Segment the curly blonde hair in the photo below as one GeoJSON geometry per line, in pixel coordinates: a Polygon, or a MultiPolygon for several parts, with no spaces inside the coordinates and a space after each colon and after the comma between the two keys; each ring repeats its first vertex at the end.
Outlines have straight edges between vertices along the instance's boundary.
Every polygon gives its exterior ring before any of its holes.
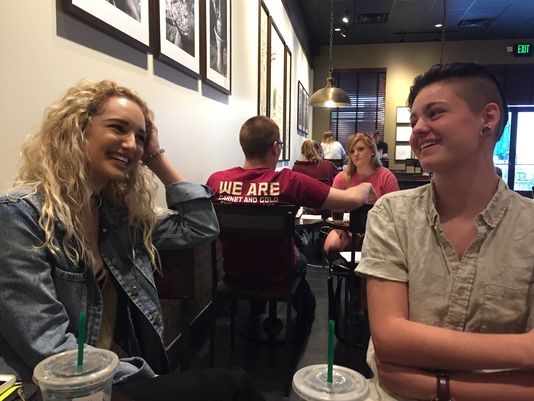
{"type": "Polygon", "coordinates": [[[357,168],[352,161],[350,154],[353,148],[359,142],[361,142],[372,152],[371,167],[376,170],[382,166],[375,142],[369,134],[362,132],[357,132],[350,137],[347,148],[347,159],[348,163],[343,173],[345,182],[346,182],[347,186],[350,184],[352,176],[356,173],[357,168]]]}
{"type": "MultiPolygon", "coordinates": [[[[62,249],[73,263],[84,262],[94,270],[97,265],[99,249],[89,238],[89,229],[83,218],[91,206],[92,189],[89,184],[90,165],[86,149],[86,131],[93,117],[101,112],[104,104],[110,97],[124,97],[134,102],[140,107],[145,119],[147,136],[151,134],[153,127],[153,114],[144,101],[134,92],[109,80],[95,82],[88,80],[82,80],[68,90],[63,97],[46,109],[40,129],[26,140],[21,151],[21,164],[14,183],[14,187],[30,189],[34,193],[42,193],[44,200],[38,225],[44,230],[45,239],[42,247],[47,248],[53,253],[59,253],[62,249]],[[60,222],[67,234],[59,241],[54,232],[60,222]]],[[[151,259],[153,266],[157,266],[157,252],[152,242],[152,234],[156,221],[153,205],[156,187],[153,175],[148,168],[139,163],[130,170],[127,180],[120,182],[110,182],[102,191],[101,195],[114,205],[124,209],[127,215],[131,238],[134,244],[141,239],[151,259]]]]}

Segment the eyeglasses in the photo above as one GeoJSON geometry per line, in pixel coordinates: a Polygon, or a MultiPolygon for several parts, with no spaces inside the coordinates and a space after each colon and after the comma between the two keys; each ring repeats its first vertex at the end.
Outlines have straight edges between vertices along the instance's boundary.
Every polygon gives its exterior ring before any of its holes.
{"type": "Polygon", "coordinates": [[[284,142],[280,141],[275,141],[275,143],[279,145],[281,149],[284,149],[284,142]]]}

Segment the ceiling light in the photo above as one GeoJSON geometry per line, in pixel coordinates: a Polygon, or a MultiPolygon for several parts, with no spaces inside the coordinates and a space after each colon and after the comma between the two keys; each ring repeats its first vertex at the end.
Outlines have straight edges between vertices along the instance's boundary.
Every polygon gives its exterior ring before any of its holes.
{"type": "Polygon", "coordinates": [[[343,29],[339,27],[337,27],[333,29],[335,30],[333,31],[339,32],[343,29]]]}
{"type": "Polygon", "coordinates": [[[326,80],[326,86],[316,91],[310,98],[309,105],[313,107],[330,107],[351,106],[350,99],[346,92],[339,88],[333,86],[332,67],[333,28],[333,0],[331,0],[330,7],[329,54],[328,74],[326,80]]]}
{"type": "Polygon", "coordinates": [[[342,18],[342,22],[346,24],[348,24],[349,20],[349,14],[347,10],[346,9],[344,16],[342,18]]]}
{"type": "Polygon", "coordinates": [[[433,26],[436,28],[440,28],[443,27],[443,24],[441,23],[437,23],[433,26]]]}

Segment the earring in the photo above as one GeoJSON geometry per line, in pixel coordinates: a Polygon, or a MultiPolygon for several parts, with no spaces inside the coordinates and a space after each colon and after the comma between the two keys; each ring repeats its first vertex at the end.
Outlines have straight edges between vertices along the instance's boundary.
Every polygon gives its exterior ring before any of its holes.
{"type": "Polygon", "coordinates": [[[482,127],[479,132],[482,137],[486,137],[490,136],[491,130],[491,125],[486,125],[482,127]]]}

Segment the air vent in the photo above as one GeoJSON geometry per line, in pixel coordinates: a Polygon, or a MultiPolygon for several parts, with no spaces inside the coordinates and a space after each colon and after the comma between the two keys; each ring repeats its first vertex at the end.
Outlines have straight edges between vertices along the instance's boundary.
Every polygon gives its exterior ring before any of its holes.
{"type": "Polygon", "coordinates": [[[461,29],[479,29],[481,30],[486,28],[493,20],[494,19],[467,19],[463,20],[459,20],[458,27],[461,29]]]}
{"type": "Polygon", "coordinates": [[[368,14],[358,14],[358,23],[361,24],[369,24],[382,23],[386,23],[388,18],[388,13],[370,13],[368,14]]]}

